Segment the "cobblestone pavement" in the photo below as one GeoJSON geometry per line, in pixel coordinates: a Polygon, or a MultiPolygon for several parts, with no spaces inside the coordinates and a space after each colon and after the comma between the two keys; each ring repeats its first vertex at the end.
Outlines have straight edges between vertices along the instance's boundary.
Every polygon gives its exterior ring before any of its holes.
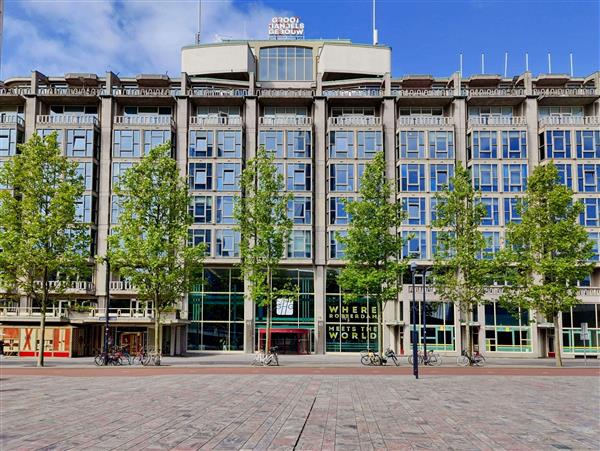
{"type": "Polygon", "coordinates": [[[403,375],[357,376],[248,374],[244,375],[179,374],[145,377],[111,377],[14,376],[5,373],[0,381],[1,408],[0,429],[0,449],[180,449],[293,449],[326,450],[414,449],[418,448],[467,450],[482,449],[598,449],[600,445],[600,379],[595,376],[566,377],[498,376],[472,377],[428,375],[418,380],[403,375]]]}

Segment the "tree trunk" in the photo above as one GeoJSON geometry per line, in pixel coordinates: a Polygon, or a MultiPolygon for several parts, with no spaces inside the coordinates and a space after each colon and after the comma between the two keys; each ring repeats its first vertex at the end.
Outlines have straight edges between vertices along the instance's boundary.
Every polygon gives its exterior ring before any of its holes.
{"type": "Polygon", "coordinates": [[[161,331],[160,314],[160,310],[157,308],[158,304],[158,297],[159,296],[155,295],[154,299],[154,303],[155,327],[155,352],[160,356],[162,351],[161,346],[162,342],[161,331]]]}
{"type": "MultiPolygon", "coordinates": [[[[383,358],[383,306],[383,302],[379,301],[378,302],[378,311],[379,309],[378,316],[378,350],[381,357],[383,358]]],[[[379,361],[382,362],[382,360],[379,361]]]]}
{"type": "Polygon", "coordinates": [[[465,339],[466,343],[464,347],[466,350],[469,356],[473,357],[471,338],[470,324],[472,311],[472,307],[469,305],[467,308],[465,317],[466,315],[465,323],[466,321],[465,330],[465,339]]]}
{"type": "Polygon", "coordinates": [[[39,331],[40,331],[39,341],[40,345],[37,360],[37,367],[44,367],[44,341],[46,325],[46,316],[45,301],[42,301],[40,327],[39,331]]]}
{"type": "Polygon", "coordinates": [[[559,318],[557,313],[553,318],[554,328],[554,337],[555,359],[556,367],[562,367],[563,365],[561,352],[560,345],[560,333],[559,318]]]}
{"type": "Polygon", "coordinates": [[[265,353],[268,353],[271,347],[271,331],[272,309],[272,275],[271,268],[267,268],[267,273],[269,289],[268,295],[267,316],[266,326],[265,347],[265,353]]]}

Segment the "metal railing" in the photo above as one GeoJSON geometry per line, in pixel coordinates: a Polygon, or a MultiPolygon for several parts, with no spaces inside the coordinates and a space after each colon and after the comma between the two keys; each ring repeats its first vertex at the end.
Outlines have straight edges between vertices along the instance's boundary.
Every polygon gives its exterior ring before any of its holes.
{"type": "Polygon", "coordinates": [[[533,88],[533,95],[548,96],[599,96],[600,92],[593,88],[533,88]]]}
{"type": "Polygon", "coordinates": [[[381,117],[375,116],[338,116],[334,117],[329,117],[328,121],[328,125],[331,126],[382,126],[381,117]]]}
{"type": "Polygon", "coordinates": [[[191,96],[204,97],[243,97],[248,95],[248,88],[223,88],[201,87],[197,87],[193,88],[187,88],[187,94],[191,96]]]}
{"type": "MultiPolygon", "coordinates": [[[[85,281],[70,281],[50,280],[49,283],[49,289],[52,291],[68,291],[91,292],[95,292],[95,286],[93,282],[85,281]]],[[[37,281],[33,285],[38,289],[42,289],[42,281],[37,281]]]]}
{"type": "Polygon", "coordinates": [[[0,90],[0,96],[18,96],[27,95],[31,93],[31,91],[30,87],[10,87],[12,88],[5,87],[1,87],[0,90]]]}
{"type": "Polygon", "coordinates": [[[97,117],[98,116],[85,114],[83,115],[55,114],[57,115],[39,115],[35,118],[38,125],[88,125],[99,126],[99,121],[97,117]]]}
{"type": "Polygon", "coordinates": [[[42,96],[97,96],[101,95],[105,93],[105,89],[97,87],[38,87],[37,91],[37,95],[42,96]]]}
{"type": "Polygon", "coordinates": [[[21,117],[16,113],[0,113],[0,124],[15,124],[18,126],[24,126],[25,122],[23,118],[21,117]]]}
{"type": "Polygon", "coordinates": [[[150,88],[128,87],[113,87],[111,92],[113,96],[123,96],[138,97],[142,96],[147,97],[171,97],[175,96],[180,95],[182,89],[178,88],[150,88]]]}
{"type": "Polygon", "coordinates": [[[437,116],[399,116],[397,120],[397,127],[416,126],[450,126],[453,122],[451,117],[437,116]]]}
{"type": "Polygon", "coordinates": [[[525,88],[468,88],[468,95],[472,97],[494,97],[517,96],[525,96],[525,88]]]}
{"type": "MultiPolygon", "coordinates": [[[[579,297],[593,297],[597,298],[600,294],[600,287],[579,287],[579,297]]],[[[504,291],[505,287],[500,285],[496,286],[489,286],[485,288],[485,294],[490,295],[501,295],[504,291]]],[[[432,285],[428,284],[426,287],[426,293],[431,293],[435,295],[435,291],[432,285]]],[[[416,285],[414,292],[417,293],[423,293],[423,289],[422,285],[416,285]]],[[[408,293],[413,293],[413,289],[412,285],[408,285],[408,293]]]]}
{"type": "Polygon", "coordinates": [[[384,90],[377,88],[351,88],[345,89],[338,88],[334,89],[323,89],[323,95],[329,97],[379,97],[383,96],[384,90]]]}
{"type": "Polygon", "coordinates": [[[498,125],[505,126],[526,126],[526,118],[522,116],[473,116],[468,118],[468,126],[475,126],[498,125]]]}
{"type": "Polygon", "coordinates": [[[392,89],[391,93],[395,96],[400,97],[452,97],[454,94],[454,90],[445,88],[427,88],[425,89],[392,89]]]}
{"type": "MultiPolygon", "coordinates": [[[[0,317],[10,318],[11,317],[41,317],[41,307],[1,306],[0,307],[0,317]]],[[[68,317],[68,311],[61,305],[55,305],[46,308],[46,318],[64,318],[68,317]]]]}
{"type": "Polygon", "coordinates": [[[133,115],[129,116],[114,116],[114,125],[163,125],[174,126],[175,123],[171,115],[133,115]]]}
{"type": "Polygon", "coordinates": [[[133,291],[137,290],[135,288],[130,281],[124,280],[126,281],[110,281],[109,284],[109,288],[111,292],[114,291],[133,291]]]}
{"type": "Polygon", "coordinates": [[[594,126],[600,126],[600,116],[547,116],[539,119],[539,126],[558,125],[571,125],[594,126]]]}
{"type": "Polygon", "coordinates": [[[190,126],[225,126],[229,125],[240,126],[242,125],[242,118],[239,116],[209,116],[207,117],[191,116],[189,121],[190,126]]]}
{"type": "Polygon", "coordinates": [[[263,116],[259,117],[259,125],[264,126],[310,126],[312,123],[312,119],[310,116],[290,115],[288,116],[263,116]]]}
{"type": "Polygon", "coordinates": [[[294,89],[290,88],[288,89],[266,88],[261,88],[256,91],[258,96],[267,97],[280,97],[291,98],[298,97],[312,97],[315,95],[315,91],[310,89],[294,89]]]}
{"type": "MultiPolygon", "coordinates": [[[[154,317],[154,309],[151,307],[132,307],[128,308],[108,308],[109,317],[111,320],[115,319],[124,318],[149,319],[154,317]]],[[[89,315],[90,317],[99,318],[106,318],[106,308],[95,308],[90,310],[89,315]]]]}

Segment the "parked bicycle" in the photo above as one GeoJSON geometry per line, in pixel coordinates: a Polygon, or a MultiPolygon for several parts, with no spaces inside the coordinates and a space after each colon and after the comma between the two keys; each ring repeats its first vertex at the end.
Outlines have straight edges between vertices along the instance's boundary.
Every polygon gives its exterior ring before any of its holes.
{"type": "MultiPolygon", "coordinates": [[[[439,366],[442,364],[442,360],[441,356],[437,353],[435,353],[431,350],[427,352],[427,355],[424,355],[423,351],[419,350],[418,353],[418,364],[428,366],[439,366]]],[[[408,362],[411,366],[413,363],[413,358],[412,354],[408,356],[408,362]]]]}
{"type": "Polygon", "coordinates": [[[150,350],[152,351],[147,352],[141,362],[143,366],[160,366],[162,357],[161,352],[158,352],[154,350],[150,350]]]}
{"type": "Polygon", "coordinates": [[[367,366],[378,366],[382,364],[382,361],[379,355],[375,352],[371,350],[361,351],[361,364],[367,366]]]}
{"type": "Polygon", "coordinates": [[[400,363],[398,358],[394,351],[389,347],[385,350],[384,356],[380,357],[381,361],[384,365],[390,360],[396,365],[394,366],[399,366],[400,363]]]}
{"type": "Polygon", "coordinates": [[[462,367],[471,366],[485,366],[485,357],[477,351],[471,356],[466,350],[463,350],[460,356],[457,357],[457,365],[462,367]]]}
{"type": "Polygon", "coordinates": [[[278,347],[275,346],[270,348],[268,354],[261,350],[257,352],[251,364],[251,365],[256,366],[279,366],[278,355],[278,347]]]}

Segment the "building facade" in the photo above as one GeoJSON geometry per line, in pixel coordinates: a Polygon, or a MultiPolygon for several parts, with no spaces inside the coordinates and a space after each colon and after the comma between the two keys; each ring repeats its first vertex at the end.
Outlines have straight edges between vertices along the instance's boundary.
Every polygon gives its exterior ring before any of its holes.
{"type": "MultiPolygon", "coordinates": [[[[0,88],[0,164],[18,151],[17,146],[36,132],[43,135],[56,131],[66,156],[77,161],[87,189],[76,207],[81,220],[90,224],[92,243],[89,255],[104,255],[111,226],[119,220],[119,199],[112,194],[120,175],[154,146],[170,140],[181,174],[188,178],[193,222],[189,235],[190,245],[207,244],[203,284],[196,284],[177,309],[166,316],[163,351],[176,355],[187,350],[253,351],[264,336],[266,312],[244,298],[244,284],[238,268],[240,234],[234,229],[233,204],[240,193],[239,178],[245,161],[253,157],[259,145],[271,152],[293,198],[287,208],[295,226],[275,284],[299,286],[298,299],[281,299],[273,308],[274,342],[289,353],[354,352],[377,346],[377,317],[384,314],[384,344],[402,353],[410,347],[410,313],[413,290],[408,280],[397,303],[389,303],[382,313],[366,299],[354,304],[344,304],[335,276],[344,261],[344,250],[338,239],[350,222],[341,200],[357,196],[364,167],[377,152],[385,152],[388,176],[408,214],[400,233],[410,238],[402,253],[424,269],[431,265],[437,232],[430,227],[435,214],[435,194],[447,183],[458,163],[470,168],[475,188],[480,189],[488,213],[481,226],[492,253],[503,245],[505,224],[519,220],[514,204],[526,189],[528,176],[536,166],[554,160],[564,182],[586,206],[580,219],[595,244],[594,261],[599,262],[600,234],[600,71],[584,78],[553,74],[534,76],[528,72],[509,78],[489,74],[467,77],[391,76],[391,48],[356,44],[346,41],[232,41],[183,48],[181,77],[149,74],[127,77],[78,73],[55,77],[33,72],[29,77],[6,79],[0,88]]],[[[116,342],[136,347],[152,342],[153,305],[139,301],[131,283],[90,260],[94,269],[92,277],[73,282],[48,315],[49,327],[43,346],[50,355],[89,355],[101,346],[106,306],[116,342]]],[[[419,311],[426,309],[428,347],[452,354],[460,350],[466,327],[471,328],[474,345],[484,352],[499,356],[549,356],[554,352],[551,322],[532,311],[513,316],[496,303],[502,285],[488,287],[489,303],[478,307],[472,322],[463,322],[456,307],[440,298],[419,277],[415,288],[419,311]]],[[[587,354],[600,353],[600,268],[598,263],[591,277],[580,282],[581,305],[562,315],[561,345],[566,356],[582,355],[581,324],[587,321],[591,337],[585,345],[587,354]]],[[[1,301],[0,322],[6,349],[25,355],[35,354],[39,308],[25,297],[1,301]]]]}

